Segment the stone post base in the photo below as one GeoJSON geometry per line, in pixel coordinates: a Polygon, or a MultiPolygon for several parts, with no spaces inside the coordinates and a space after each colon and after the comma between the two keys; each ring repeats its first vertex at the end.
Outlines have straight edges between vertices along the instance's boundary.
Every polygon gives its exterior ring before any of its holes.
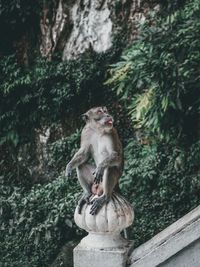
{"type": "Polygon", "coordinates": [[[129,241],[125,246],[118,248],[88,248],[84,247],[79,244],[78,246],[74,248],[74,267],[89,267],[93,266],[98,267],[125,267],[127,262],[128,256],[132,250],[133,244],[133,243],[129,241]]]}

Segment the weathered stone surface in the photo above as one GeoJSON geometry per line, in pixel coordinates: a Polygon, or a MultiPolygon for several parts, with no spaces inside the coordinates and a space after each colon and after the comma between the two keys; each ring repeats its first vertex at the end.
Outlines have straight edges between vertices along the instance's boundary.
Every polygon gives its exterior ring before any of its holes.
{"type": "MultiPolygon", "coordinates": [[[[88,232],[97,233],[102,233],[119,234],[122,230],[126,228],[132,224],[134,218],[134,214],[131,205],[121,196],[113,192],[113,195],[110,201],[102,207],[100,211],[95,215],[91,215],[90,212],[91,205],[86,203],[83,207],[81,214],[78,213],[78,208],[76,208],[74,218],[77,225],[88,232]]],[[[99,196],[93,196],[94,198],[99,196]]]]}
{"type": "Polygon", "coordinates": [[[157,266],[164,267],[184,267],[189,266],[194,267],[198,267],[200,262],[200,205],[198,207],[167,228],[147,242],[134,250],[130,258],[130,266],[137,267],[153,267],[157,266]]]}
{"type": "Polygon", "coordinates": [[[132,243],[128,243],[127,245],[121,248],[112,249],[114,248],[106,249],[97,249],[85,248],[79,245],[74,250],[74,267],[89,267],[93,266],[98,267],[125,267],[126,265],[127,256],[132,248],[132,243]]]}
{"type": "Polygon", "coordinates": [[[74,5],[71,10],[71,16],[73,27],[70,37],[65,46],[63,54],[63,59],[66,60],[81,54],[87,50],[91,47],[96,52],[104,52],[109,49],[112,45],[112,28],[113,24],[110,17],[111,10],[108,8],[110,0],[92,0],[85,0],[83,1],[77,1],[74,5]]]}
{"type": "Polygon", "coordinates": [[[73,0],[69,1],[63,0],[56,0],[51,3],[46,0],[43,5],[43,11],[40,22],[41,36],[41,41],[40,48],[41,54],[51,60],[53,54],[57,49],[63,53],[63,60],[71,59],[77,57],[86,51],[91,50],[100,53],[109,50],[112,46],[114,37],[117,34],[126,34],[128,43],[132,41],[138,36],[138,23],[143,22],[146,18],[150,10],[158,9],[157,1],[138,0],[130,1],[126,0],[122,1],[106,0],[73,0]]]}
{"type": "Polygon", "coordinates": [[[200,265],[200,239],[197,240],[197,241],[193,243],[188,246],[172,257],[164,263],[158,266],[163,267],[189,267],[187,266],[194,267],[199,267],[200,265]]]}
{"type": "MultiPolygon", "coordinates": [[[[132,242],[129,241],[121,236],[120,232],[124,229],[132,224],[134,217],[134,213],[130,204],[121,196],[115,193],[113,193],[112,197],[108,203],[103,206],[99,212],[95,215],[91,215],[90,212],[91,204],[85,204],[80,215],[77,208],[74,216],[76,224],[81,228],[86,230],[89,234],[86,237],[82,239],[78,246],[74,250],[74,267],[88,267],[92,266],[92,264],[96,267],[109,267],[113,266],[118,267],[125,267],[129,252],[132,247],[132,242]]],[[[92,199],[99,196],[92,196],[92,199]]]]}
{"type": "Polygon", "coordinates": [[[43,2],[43,13],[40,20],[41,38],[40,51],[42,55],[42,56],[47,57],[50,61],[52,56],[52,55],[57,47],[59,40],[62,36],[63,33],[66,29],[66,25],[67,25],[69,29],[69,21],[70,23],[68,11],[70,6],[68,4],[68,9],[66,6],[63,0],[58,0],[60,1],[54,1],[53,4],[49,2],[43,2]]]}

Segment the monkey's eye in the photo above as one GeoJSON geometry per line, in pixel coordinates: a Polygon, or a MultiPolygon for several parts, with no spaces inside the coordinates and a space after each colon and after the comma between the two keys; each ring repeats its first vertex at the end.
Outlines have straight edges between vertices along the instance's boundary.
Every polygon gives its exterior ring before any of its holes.
{"type": "Polygon", "coordinates": [[[98,114],[102,114],[102,110],[98,110],[97,112],[98,114]]]}
{"type": "Polygon", "coordinates": [[[101,119],[101,117],[97,117],[99,118],[94,118],[95,121],[100,121],[101,119]]]}

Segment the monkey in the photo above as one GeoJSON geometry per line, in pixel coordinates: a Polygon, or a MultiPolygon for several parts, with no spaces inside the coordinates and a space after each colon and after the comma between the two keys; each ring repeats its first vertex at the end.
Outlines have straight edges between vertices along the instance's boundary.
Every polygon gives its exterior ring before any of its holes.
{"type": "Polygon", "coordinates": [[[113,125],[114,121],[113,117],[108,112],[106,107],[93,107],[81,116],[85,120],[85,125],[81,133],[81,141],[80,148],[67,165],[65,175],[70,177],[72,170],[76,168],[78,180],[84,192],[78,203],[78,213],[81,214],[82,207],[86,203],[91,204],[90,214],[93,215],[97,214],[101,207],[110,200],[113,190],[116,190],[119,186],[119,178],[121,177],[123,169],[123,156],[122,145],[117,132],[113,125]],[[96,166],[88,163],[89,158],[93,158],[96,166]],[[90,202],[90,197],[94,194],[99,196],[90,202]]]}

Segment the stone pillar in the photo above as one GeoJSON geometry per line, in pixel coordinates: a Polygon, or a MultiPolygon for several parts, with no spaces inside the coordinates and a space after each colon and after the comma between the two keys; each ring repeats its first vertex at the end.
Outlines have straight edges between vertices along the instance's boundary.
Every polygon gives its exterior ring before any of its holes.
{"type": "MultiPolygon", "coordinates": [[[[97,215],[91,215],[90,212],[91,205],[85,204],[82,210],[81,214],[78,214],[78,210],[76,207],[74,218],[77,225],[88,232],[88,235],[84,238],[81,241],[78,245],[74,250],[74,267],[89,267],[93,266],[98,267],[125,267],[127,260],[127,256],[129,252],[133,245],[131,241],[123,238],[120,233],[126,228],[133,223],[134,215],[132,208],[128,202],[121,196],[115,193],[113,193],[111,200],[105,205],[100,210],[97,215]]],[[[99,197],[97,196],[93,196],[92,198],[99,197]]]]}

